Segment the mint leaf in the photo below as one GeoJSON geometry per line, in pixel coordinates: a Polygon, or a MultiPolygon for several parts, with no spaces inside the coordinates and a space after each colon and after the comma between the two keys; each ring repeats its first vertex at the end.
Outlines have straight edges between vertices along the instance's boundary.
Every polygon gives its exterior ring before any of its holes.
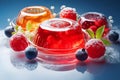
{"type": "Polygon", "coordinates": [[[99,27],[96,32],[96,37],[97,39],[101,39],[104,31],[105,26],[104,25],[100,27],[99,27]]]}
{"type": "Polygon", "coordinates": [[[30,21],[28,21],[26,25],[27,32],[28,31],[30,31],[32,27],[32,25],[30,21]]]}
{"type": "Polygon", "coordinates": [[[103,38],[101,39],[103,43],[107,46],[111,45],[111,43],[106,39],[103,38]]]}
{"type": "Polygon", "coordinates": [[[94,32],[90,29],[88,29],[86,30],[88,34],[89,34],[91,38],[94,38],[95,37],[94,32]]]}
{"type": "Polygon", "coordinates": [[[19,26],[17,24],[14,29],[15,29],[15,32],[19,32],[18,31],[19,26]]]}
{"type": "Polygon", "coordinates": [[[12,32],[12,35],[16,34],[16,32],[12,32]]]}

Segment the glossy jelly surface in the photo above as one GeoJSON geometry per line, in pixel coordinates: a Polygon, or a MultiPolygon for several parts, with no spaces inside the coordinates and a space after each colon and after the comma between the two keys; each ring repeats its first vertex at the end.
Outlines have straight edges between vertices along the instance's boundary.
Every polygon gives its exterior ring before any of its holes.
{"type": "Polygon", "coordinates": [[[104,16],[105,15],[97,12],[88,12],[83,14],[82,14],[80,19],[79,22],[83,29],[92,29],[95,33],[96,31],[99,27],[100,27],[104,25],[105,27],[104,36],[110,31],[109,24],[109,22],[108,22],[106,17],[104,16]]]}
{"type": "Polygon", "coordinates": [[[66,19],[55,18],[48,20],[43,22],[43,23],[40,24],[40,26],[37,31],[33,39],[33,43],[37,46],[37,48],[41,49],[42,48],[47,49],[43,51],[50,50],[50,51],[52,50],[53,52],[49,52],[49,51],[46,53],[53,53],[57,54],[59,53],[61,54],[77,50],[79,48],[83,48],[85,43],[85,41],[83,33],[81,29],[81,28],[77,22],[69,19],[66,19]]]}
{"type": "Polygon", "coordinates": [[[51,12],[48,8],[41,6],[29,6],[31,7],[26,7],[21,10],[16,20],[17,25],[21,26],[23,30],[26,30],[26,26],[28,22],[32,25],[32,27],[31,31],[32,31],[36,30],[39,26],[39,25],[41,22],[51,18],[53,18],[53,16],[51,12]]]}

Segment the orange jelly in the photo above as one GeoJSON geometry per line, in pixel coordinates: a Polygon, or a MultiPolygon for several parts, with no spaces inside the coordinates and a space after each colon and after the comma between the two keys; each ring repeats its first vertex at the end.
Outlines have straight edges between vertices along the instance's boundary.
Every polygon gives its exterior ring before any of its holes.
{"type": "Polygon", "coordinates": [[[27,31],[26,30],[26,25],[28,22],[31,23],[32,27],[31,31],[33,31],[37,29],[40,23],[48,19],[53,18],[53,16],[51,12],[48,8],[41,6],[29,6],[31,7],[27,7],[21,10],[16,20],[17,25],[21,26],[23,30],[27,31]]]}

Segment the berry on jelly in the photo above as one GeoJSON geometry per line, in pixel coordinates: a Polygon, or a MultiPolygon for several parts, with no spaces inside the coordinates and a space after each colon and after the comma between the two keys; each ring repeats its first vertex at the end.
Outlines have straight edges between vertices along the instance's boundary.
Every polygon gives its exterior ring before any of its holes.
{"type": "Polygon", "coordinates": [[[81,61],[85,61],[88,57],[88,55],[86,51],[84,50],[86,49],[81,49],[79,50],[78,50],[76,54],[76,58],[81,61]]]}
{"type": "Polygon", "coordinates": [[[109,40],[113,42],[116,42],[119,38],[119,34],[115,31],[110,31],[109,35],[108,36],[109,40]]]}
{"type": "Polygon", "coordinates": [[[77,14],[74,8],[68,7],[63,8],[60,12],[60,18],[65,18],[75,20],[77,19],[77,14]]]}
{"type": "Polygon", "coordinates": [[[11,26],[7,26],[9,27],[6,27],[4,31],[5,35],[9,38],[11,37],[13,32],[14,32],[14,28],[11,26]]]}
{"type": "Polygon", "coordinates": [[[38,52],[36,48],[29,46],[31,47],[26,48],[25,53],[27,59],[31,60],[36,58],[38,54],[38,52]]]}

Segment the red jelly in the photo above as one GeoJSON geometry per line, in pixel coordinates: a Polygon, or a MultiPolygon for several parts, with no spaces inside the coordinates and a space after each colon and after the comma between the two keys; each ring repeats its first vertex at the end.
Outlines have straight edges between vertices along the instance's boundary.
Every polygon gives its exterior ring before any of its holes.
{"type": "Polygon", "coordinates": [[[104,25],[105,27],[104,35],[105,35],[110,31],[109,24],[106,18],[103,14],[95,12],[88,12],[86,13],[80,16],[82,17],[80,18],[79,22],[83,29],[88,29],[89,28],[93,30],[95,33],[96,31],[99,27],[100,27],[104,25]]]}
{"type": "Polygon", "coordinates": [[[39,52],[38,58],[39,58],[48,63],[50,62],[51,63],[61,64],[72,63],[76,61],[77,61],[75,57],[75,51],[80,48],[83,48],[85,44],[84,37],[84,35],[79,24],[76,21],[68,19],[60,18],[52,18],[54,19],[50,19],[45,21],[40,24],[40,26],[37,31],[34,37],[33,36],[33,40],[32,43],[38,48],[39,52]]]}
{"type": "MultiPolygon", "coordinates": [[[[67,19],[63,19],[56,18],[52,19],[46,21],[41,24],[34,38],[33,43],[38,46],[41,47],[51,49],[57,49],[58,51],[58,52],[62,49],[72,49],[70,50],[74,49],[83,48],[84,46],[84,42],[85,44],[84,39],[83,33],[81,29],[81,28],[77,22],[72,20],[67,19]]],[[[58,54],[57,52],[56,54],[58,54]]]]}

